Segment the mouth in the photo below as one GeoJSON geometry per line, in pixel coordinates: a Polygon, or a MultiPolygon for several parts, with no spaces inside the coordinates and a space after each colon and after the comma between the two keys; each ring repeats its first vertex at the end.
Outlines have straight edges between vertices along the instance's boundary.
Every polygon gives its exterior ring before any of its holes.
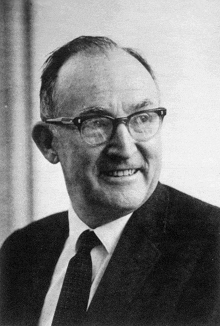
{"type": "Polygon", "coordinates": [[[101,173],[101,175],[111,177],[126,177],[131,176],[135,174],[140,170],[138,169],[124,169],[122,170],[117,170],[105,171],[101,173]]]}

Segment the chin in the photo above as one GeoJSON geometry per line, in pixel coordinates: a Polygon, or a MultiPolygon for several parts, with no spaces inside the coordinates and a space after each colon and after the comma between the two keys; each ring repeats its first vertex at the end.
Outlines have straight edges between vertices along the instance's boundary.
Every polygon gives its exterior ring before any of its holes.
{"type": "Polygon", "coordinates": [[[109,198],[109,200],[102,203],[106,208],[106,210],[111,211],[118,215],[126,215],[136,210],[137,209],[147,200],[146,195],[140,194],[132,194],[128,195],[128,194],[125,196],[121,194],[120,194],[113,198],[109,198]]]}

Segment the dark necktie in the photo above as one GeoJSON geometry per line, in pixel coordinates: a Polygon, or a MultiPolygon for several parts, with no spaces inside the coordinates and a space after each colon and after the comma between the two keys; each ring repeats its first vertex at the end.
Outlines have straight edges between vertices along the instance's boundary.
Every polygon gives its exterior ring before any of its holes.
{"type": "Polygon", "coordinates": [[[94,232],[87,230],[82,233],[79,238],[79,248],[76,255],[70,259],[57,305],[55,313],[52,324],[52,326],[60,326],[75,325],[80,324],[85,316],[88,302],[91,284],[92,274],[92,263],[91,259],[90,252],[94,247],[100,245],[100,241],[97,237],[94,232]]]}

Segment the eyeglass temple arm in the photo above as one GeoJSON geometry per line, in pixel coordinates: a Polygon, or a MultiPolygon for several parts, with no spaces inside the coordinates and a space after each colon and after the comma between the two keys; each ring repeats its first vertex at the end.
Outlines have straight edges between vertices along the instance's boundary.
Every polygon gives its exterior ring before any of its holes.
{"type": "Polygon", "coordinates": [[[43,119],[43,122],[49,123],[60,124],[73,124],[73,118],[63,117],[59,118],[49,119],[43,119]]]}

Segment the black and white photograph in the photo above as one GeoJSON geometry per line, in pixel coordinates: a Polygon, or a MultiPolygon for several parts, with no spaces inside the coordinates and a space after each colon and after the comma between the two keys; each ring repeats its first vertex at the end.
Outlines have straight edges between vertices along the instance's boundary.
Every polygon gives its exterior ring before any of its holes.
{"type": "Polygon", "coordinates": [[[220,2],[216,0],[61,0],[0,0],[0,7],[0,201],[1,207],[0,232],[0,326],[220,326],[220,54],[220,2]]]}

